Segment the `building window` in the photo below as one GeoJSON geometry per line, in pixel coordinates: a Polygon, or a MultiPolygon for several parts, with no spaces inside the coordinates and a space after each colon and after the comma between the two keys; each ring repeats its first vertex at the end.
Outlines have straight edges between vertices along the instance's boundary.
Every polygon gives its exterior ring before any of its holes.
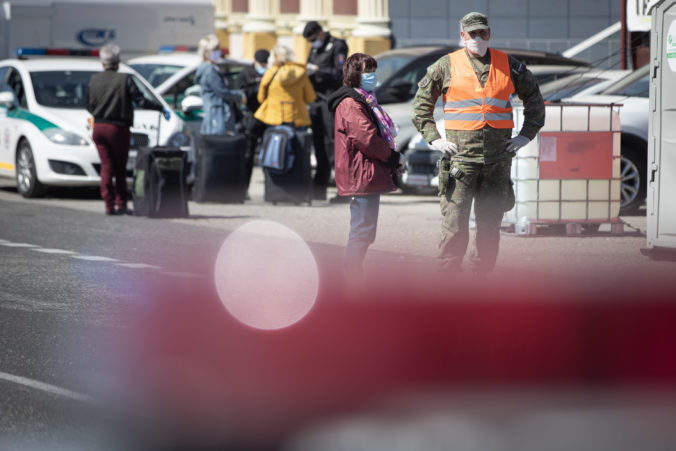
{"type": "Polygon", "coordinates": [[[300,11],[300,0],[281,0],[280,5],[280,12],[284,14],[298,14],[300,11]]]}
{"type": "Polygon", "coordinates": [[[248,11],[248,0],[232,0],[232,12],[235,13],[247,13],[248,11]]]}
{"type": "Polygon", "coordinates": [[[357,15],[358,11],[357,4],[358,0],[341,0],[339,1],[334,1],[333,6],[333,14],[338,15],[357,15]]]}

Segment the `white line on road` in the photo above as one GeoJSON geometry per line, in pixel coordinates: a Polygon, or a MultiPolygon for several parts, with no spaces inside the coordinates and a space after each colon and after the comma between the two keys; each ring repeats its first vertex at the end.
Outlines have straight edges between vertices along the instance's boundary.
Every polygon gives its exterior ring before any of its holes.
{"type": "Polygon", "coordinates": [[[75,254],[75,252],[66,250],[58,249],[40,248],[36,247],[31,249],[33,251],[45,253],[50,254],[67,254],[65,255],[71,254],[75,254]]]}
{"type": "Polygon", "coordinates": [[[119,260],[112,258],[100,256],[95,256],[77,255],[73,255],[72,258],[77,259],[92,261],[109,262],[115,262],[119,261],[119,260]]]}
{"type": "Polygon", "coordinates": [[[73,391],[49,384],[23,377],[14,375],[8,373],[0,372],[0,379],[17,384],[56,395],[82,402],[93,404],[97,403],[96,399],[90,396],[73,391]]]}
{"type": "Polygon", "coordinates": [[[162,268],[158,266],[142,263],[116,263],[116,265],[128,268],[135,269],[152,269],[161,270],[162,268]]]}
{"type": "MultiPolygon", "coordinates": [[[[74,259],[89,261],[108,262],[123,267],[133,269],[148,269],[152,270],[163,271],[164,267],[143,263],[126,263],[117,259],[101,256],[94,256],[77,254],[76,252],[67,250],[52,248],[43,248],[36,245],[25,243],[14,243],[0,238],[0,245],[10,247],[18,247],[29,248],[33,251],[49,254],[56,254],[67,255],[74,259]]],[[[196,278],[205,278],[205,275],[182,272],[174,272],[164,271],[164,274],[177,277],[196,278]]]]}

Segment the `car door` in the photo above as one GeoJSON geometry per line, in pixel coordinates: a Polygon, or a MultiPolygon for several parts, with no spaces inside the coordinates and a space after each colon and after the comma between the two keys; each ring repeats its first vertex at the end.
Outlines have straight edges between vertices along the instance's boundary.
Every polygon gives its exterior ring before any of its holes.
{"type": "MultiPolygon", "coordinates": [[[[14,174],[15,164],[14,152],[16,148],[17,130],[17,120],[13,111],[4,107],[0,106],[0,174],[10,176],[14,174]]],[[[16,84],[16,80],[12,74],[19,73],[11,66],[2,66],[0,69],[0,91],[6,91],[15,92],[10,83],[16,84]]]]}

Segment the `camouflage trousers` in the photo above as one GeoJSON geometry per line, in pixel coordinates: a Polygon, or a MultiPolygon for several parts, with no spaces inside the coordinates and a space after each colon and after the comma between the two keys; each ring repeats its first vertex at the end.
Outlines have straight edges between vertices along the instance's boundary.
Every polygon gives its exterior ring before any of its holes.
{"type": "Polygon", "coordinates": [[[442,269],[451,271],[460,269],[469,241],[469,222],[473,200],[475,213],[476,231],[469,259],[470,268],[477,273],[486,273],[494,268],[499,248],[501,222],[504,212],[509,210],[513,204],[513,194],[510,177],[511,159],[503,159],[491,164],[450,161],[442,158],[439,165],[440,206],[442,215],[441,238],[439,245],[439,253],[442,269]],[[455,173],[455,177],[449,173],[455,173]]]}

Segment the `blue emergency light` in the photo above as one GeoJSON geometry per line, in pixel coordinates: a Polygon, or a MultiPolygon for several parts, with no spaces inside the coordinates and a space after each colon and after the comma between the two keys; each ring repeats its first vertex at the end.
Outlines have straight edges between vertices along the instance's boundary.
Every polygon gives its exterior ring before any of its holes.
{"type": "Polygon", "coordinates": [[[185,52],[197,52],[197,46],[177,45],[162,45],[157,52],[162,53],[185,52]]]}
{"type": "Polygon", "coordinates": [[[85,56],[87,57],[92,56],[96,57],[99,56],[99,49],[77,49],[55,48],[16,48],[15,53],[18,58],[24,58],[32,56],[85,56]]]}

